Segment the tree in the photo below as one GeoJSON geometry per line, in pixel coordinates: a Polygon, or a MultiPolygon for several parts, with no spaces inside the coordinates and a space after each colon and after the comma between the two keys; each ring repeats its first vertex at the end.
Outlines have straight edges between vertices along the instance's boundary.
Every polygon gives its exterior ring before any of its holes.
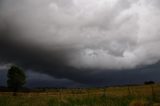
{"type": "Polygon", "coordinates": [[[8,71],[7,77],[8,77],[7,83],[9,88],[13,89],[13,93],[14,91],[13,95],[16,95],[16,93],[20,87],[21,88],[26,82],[26,78],[25,74],[23,70],[17,66],[14,65],[12,66],[11,67],[8,71]]]}
{"type": "Polygon", "coordinates": [[[153,81],[145,81],[144,84],[147,85],[155,84],[155,82],[153,81]]]}

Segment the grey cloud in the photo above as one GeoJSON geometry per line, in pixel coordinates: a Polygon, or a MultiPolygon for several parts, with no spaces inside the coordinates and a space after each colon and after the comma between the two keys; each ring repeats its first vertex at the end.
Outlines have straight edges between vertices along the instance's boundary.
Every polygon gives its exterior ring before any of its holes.
{"type": "Polygon", "coordinates": [[[135,0],[134,2],[130,0],[103,0],[99,1],[95,0],[71,0],[66,2],[66,0],[16,0],[2,0],[0,7],[0,51],[0,61],[7,63],[13,63],[18,64],[27,69],[31,69],[43,73],[59,78],[65,78],[76,81],[83,82],[93,82],[100,78],[94,76],[102,72],[99,70],[106,70],[106,73],[112,71],[118,72],[123,69],[128,70],[147,65],[151,65],[156,63],[160,60],[159,47],[160,42],[159,31],[160,27],[159,20],[159,9],[155,8],[150,8],[149,6],[156,6],[157,2],[151,4],[144,0],[135,0]],[[87,79],[89,75],[90,79],[87,79]]]}

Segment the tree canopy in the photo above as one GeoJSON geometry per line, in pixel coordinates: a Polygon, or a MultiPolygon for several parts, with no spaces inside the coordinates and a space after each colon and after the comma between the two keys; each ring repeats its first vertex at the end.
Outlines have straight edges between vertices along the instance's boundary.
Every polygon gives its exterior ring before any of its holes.
{"type": "Polygon", "coordinates": [[[26,82],[26,76],[23,70],[24,69],[22,69],[17,66],[13,65],[13,67],[12,65],[8,71],[7,77],[8,77],[7,83],[9,88],[11,88],[15,90],[15,91],[22,87],[26,82]]]}

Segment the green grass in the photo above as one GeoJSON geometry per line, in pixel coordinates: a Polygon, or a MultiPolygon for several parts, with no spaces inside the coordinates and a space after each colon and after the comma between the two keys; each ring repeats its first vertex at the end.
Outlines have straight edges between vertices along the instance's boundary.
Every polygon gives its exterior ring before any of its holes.
{"type": "Polygon", "coordinates": [[[63,98],[61,99],[49,96],[38,96],[30,97],[18,96],[14,97],[10,96],[1,96],[0,99],[0,106],[128,106],[128,105],[132,100],[132,98],[124,97],[119,98],[115,97],[96,96],[85,97],[81,98],[75,97],[69,97],[63,98]]]}
{"type": "Polygon", "coordinates": [[[76,89],[56,90],[47,90],[44,92],[34,93],[36,92],[24,93],[20,93],[16,94],[19,96],[12,96],[12,93],[0,93],[0,106],[160,106],[160,87],[159,85],[144,85],[142,86],[134,86],[127,88],[129,87],[114,87],[106,88],[106,90],[102,89],[76,89]],[[153,86],[154,89],[152,89],[152,86],[153,86]]]}

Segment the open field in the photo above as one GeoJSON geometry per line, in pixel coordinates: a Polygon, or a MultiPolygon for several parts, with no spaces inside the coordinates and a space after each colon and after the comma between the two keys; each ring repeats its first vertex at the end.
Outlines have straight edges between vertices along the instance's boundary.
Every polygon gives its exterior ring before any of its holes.
{"type": "Polygon", "coordinates": [[[12,96],[12,92],[1,92],[0,95],[0,106],[160,106],[160,85],[156,84],[157,85],[148,85],[134,86],[114,87],[102,88],[82,89],[46,89],[45,91],[41,92],[29,92],[23,93],[21,92],[17,93],[17,96],[12,96]]]}

